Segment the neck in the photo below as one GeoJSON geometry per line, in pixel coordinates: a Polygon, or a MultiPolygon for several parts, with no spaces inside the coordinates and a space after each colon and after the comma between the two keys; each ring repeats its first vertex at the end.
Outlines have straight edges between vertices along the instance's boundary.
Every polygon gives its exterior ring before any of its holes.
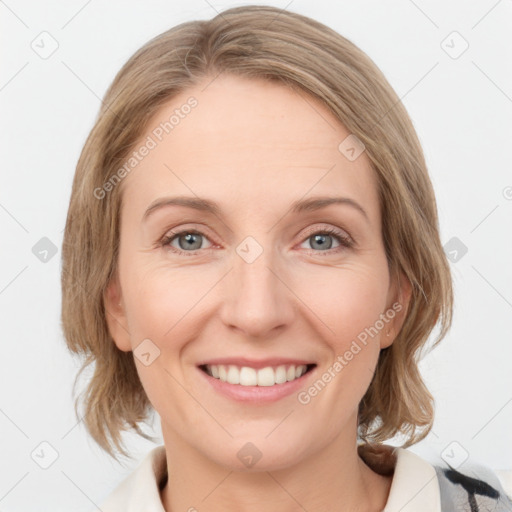
{"type": "Polygon", "coordinates": [[[177,434],[162,425],[167,457],[168,480],[161,494],[162,503],[166,512],[191,511],[206,509],[210,512],[254,512],[264,510],[268,512],[294,512],[306,510],[310,512],[330,511],[343,512],[367,512],[382,511],[387,501],[392,477],[376,474],[358,455],[355,437],[339,436],[321,450],[301,458],[296,464],[276,469],[262,464],[259,470],[242,471],[220,465],[184,442],[177,434]]]}

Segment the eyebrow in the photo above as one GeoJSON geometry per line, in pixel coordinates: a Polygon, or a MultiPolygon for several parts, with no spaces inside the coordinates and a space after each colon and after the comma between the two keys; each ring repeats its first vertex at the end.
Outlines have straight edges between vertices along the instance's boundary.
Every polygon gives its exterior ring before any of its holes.
{"type": "MultiPolygon", "coordinates": [[[[222,210],[216,202],[204,198],[181,196],[167,197],[160,198],[151,203],[145,212],[142,221],[146,221],[149,216],[157,210],[169,206],[179,206],[186,207],[220,216],[222,210]]],[[[333,204],[338,204],[351,206],[358,211],[369,221],[369,217],[363,207],[353,199],[346,197],[332,197],[326,196],[324,197],[316,197],[304,200],[297,200],[291,204],[291,213],[299,213],[313,211],[328,207],[333,204]]]]}

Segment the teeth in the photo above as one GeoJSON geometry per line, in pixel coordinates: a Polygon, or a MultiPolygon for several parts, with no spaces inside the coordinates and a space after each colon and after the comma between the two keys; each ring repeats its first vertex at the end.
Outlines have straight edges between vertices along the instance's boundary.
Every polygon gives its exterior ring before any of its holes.
{"type": "MultiPolygon", "coordinates": [[[[251,386],[258,385],[258,373],[255,369],[248,367],[242,367],[239,373],[239,384],[246,386],[251,386]]],[[[237,371],[238,371],[236,367],[232,367],[237,371]]],[[[234,383],[231,380],[230,383],[234,383]]]]}
{"type": "Polygon", "coordinates": [[[275,368],[267,367],[257,370],[250,367],[238,367],[234,365],[206,365],[206,372],[211,376],[225,382],[247,386],[271,386],[284,383],[288,381],[292,381],[300,377],[307,371],[307,365],[292,365],[287,367],[282,365],[275,368]]]}

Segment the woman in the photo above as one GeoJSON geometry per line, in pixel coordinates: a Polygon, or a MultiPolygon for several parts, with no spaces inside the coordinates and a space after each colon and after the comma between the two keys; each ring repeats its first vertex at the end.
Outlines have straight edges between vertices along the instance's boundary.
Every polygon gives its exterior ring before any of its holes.
{"type": "Polygon", "coordinates": [[[96,367],[84,398],[86,426],[94,439],[114,457],[114,448],[125,455],[120,433],[129,427],[148,438],[138,427],[153,408],[160,416],[164,440],[101,506],[103,511],[147,510],[390,511],[485,510],[512,510],[512,506],[495,474],[482,472],[471,475],[431,465],[405,448],[426,437],[433,423],[433,401],[418,372],[418,355],[436,324],[441,325],[436,344],[445,336],[452,319],[451,274],[439,237],[436,203],[420,145],[405,109],[376,65],[355,45],[327,27],[308,18],[270,7],[252,6],[226,10],[212,20],[183,23],[145,44],[121,69],[107,93],[97,121],[85,145],[76,170],[63,245],[63,328],[70,351],[86,355],[84,367],[94,362],[96,367]],[[396,449],[382,442],[400,433],[405,443],[396,449]]]}

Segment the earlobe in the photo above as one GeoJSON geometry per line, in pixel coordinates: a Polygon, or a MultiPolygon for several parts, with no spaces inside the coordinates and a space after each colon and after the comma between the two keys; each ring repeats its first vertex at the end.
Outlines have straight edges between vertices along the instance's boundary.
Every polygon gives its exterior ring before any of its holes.
{"type": "Polygon", "coordinates": [[[381,334],[380,343],[380,347],[381,349],[389,347],[393,342],[395,337],[393,332],[395,332],[390,329],[392,328],[386,328],[388,329],[381,334]]]}
{"type": "Polygon", "coordinates": [[[122,305],[122,297],[121,290],[117,274],[109,282],[104,292],[103,296],[106,320],[110,334],[119,350],[126,351],[132,351],[131,342],[131,338],[128,329],[126,314],[122,305]]]}
{"type": "Polygon", "coordinates": [[[412,291],[412,286],[408,278],[402,272],[397,279],[396,284],[391,291],[390,300],[385,315],[391,318],[380,339],[380,344],[381,348],[387,348],[393,343],[403,324],[406,318],[412,291]]]}

